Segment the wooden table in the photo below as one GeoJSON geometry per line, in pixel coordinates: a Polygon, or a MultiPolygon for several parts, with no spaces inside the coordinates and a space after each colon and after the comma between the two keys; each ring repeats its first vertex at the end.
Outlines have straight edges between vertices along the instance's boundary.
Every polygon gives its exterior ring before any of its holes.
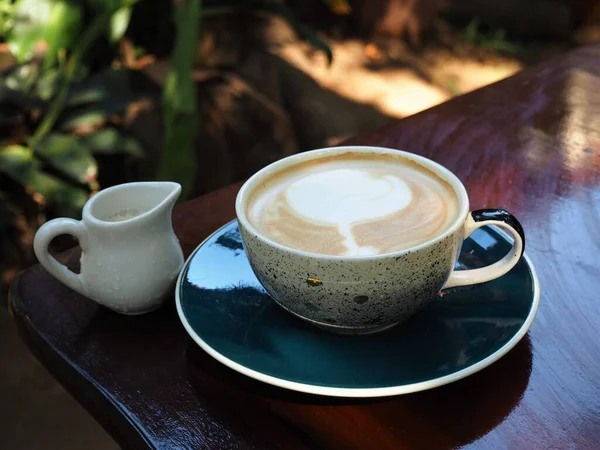
{"type": "MultiPolygon", "coordinates": [[[[38,266],[23,273],[12,286],[11,307],[23,338],[46,367],[97,419],[124,448],[165,448],[398,449],[481,448],[547,449],[600,448],[600,45],[581,49],[483,89],[461,97],[352,141],[409,150],[429,157],[452,169],[465,182],[474,209],[489,206],[506,208],[518,215],[527,233],[527,252],[537,267],[542,288],[541,305],[531,331],[506,357],[472,377],[431,391],[385,399],[341,400],[293,393],[248,379],[215,362],[188,338],[175,313],[173,302],[158,312],[136,318],[116,315],[64,287],[38,266]]],[[[177,207],[174,214],[175,229],[188,255],[207,234],[234,217],[233,203],[238,184],[177,207]]],[[[77,266],[78,252],[69,254],[72,265],[77,266]]]]}

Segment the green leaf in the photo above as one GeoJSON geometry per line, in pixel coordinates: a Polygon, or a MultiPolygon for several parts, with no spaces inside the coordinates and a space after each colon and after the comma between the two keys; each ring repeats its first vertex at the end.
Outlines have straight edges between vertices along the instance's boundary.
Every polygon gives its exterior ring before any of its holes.
{"type": "Polygon", "coordinates": [[[86,0],[86,3],[97,13],[102,13],[108,11],[113,11],[117,9],[124,3],[120,0],[86,0]]]}
{"type": "Polygon", "coordinates": [[[36,85],[36,90],[37,94],[41,99],[45,101],[49,101],[53,97],[57,91],[59,85],[60,79],[60,72],[56,69],[50,69],[44,72],[44,73],[36,85]]]}
{"type": "Polygon", "coordinates": [[[0,171],[3,172],[9,176],[14,180],[23,184],[27,184],[28,174],[32,167],[32,153],[28,148],[17,145],[12,145],[10,146],[0,147],[0,171]]]}
{"type": "Polygon", "coordinates": [[[35,96],[27,94],[24,92],[11,89],[0,83],[0,104],[8,104],[16,106],[20,109],[24,109],[43,106],[43,102],[35,96]]]}
{"type": "MultiPolygon", "coordinates": [[[[33,146],[38,142],[53,129],[64,107],[68,97],[70,84],[74,81],[81,65],[81,61],[83,57],[106,28],[114,11],[107,11],[96,16],[82,34],[64,66],[63,71],[64,75],[61,79],[57,92],[50,104],[44,117],[29,140],[30,145],[33,146]]],[[[124,4],[129,5],[134,3],[138,0],[124,0],[124,4]]]]}
{"type": "Polygon", "coordinates": [[[82,126],[91,127],[98,127],[112,115],[124,112],[128,104],[136,99],[137,95],[130,89],[131,79],[131,72],[127,70],[116,70],[108,69],[72,87],[66,104],[67,108],[58,119],[58,127],[65,132],[82,126]]]}
{"type": "Polygon", "coordinates": [[[25,147],[17,146],[0,147],[0,171],[25,187],[28,192],[41,194],[47,201],[59,205],[61,214],[75,217],[89,198],[89,192],[70,185],[55,177],[40,170],[40,161],[25,147]]]}
{"type": "Polygon", "coordinates": [[[183,193],[181,197],[183,200],[193,185],[196,171],[195,141],[199,123],[196,108],[196,96],[195,85],[191,75],[195,57],[196,45],[199,33],[201,5],[201,0],[190,0],[175,3],[175,13],[174,17],[177,32],[169,70],[163,92],[163,104],[165,135],[164,139],[162,160],[158,175],[158,179],[177,181],[182,185],[183,193]]]}
{"type": "Polygon", "coordinates": [[[196,135],[198,127],[198,118],[193,114],[176,114],[168,128],[165,132],[165,144],[163,148],[161,165],[159,170],[158,179],[179,182],[182,186],[183,193],[181,197],[183,201],[192,188],[195,180],[197,164],[195,150],[196,135]]]}
{"type": "Polygon", "coordinates": [[[114,43],[118,41],[122,38],[126,31],[128,27],[130,21],[132,9],[131,7],[123,7],[118,10],[112,15],[110,23],[109,36],[109,40],[114,43]]]}
{"type": "MultiPolygon", "coordinates": [[[[35,86],[37,95],[45,101],[48,101],[54,97],[58,91],[63,75],[61,71],[57,68],[52,68],[45,71],[39,79],[35,86]]],[[[79,81],[85,78],[88,72],[87,68],[83,65],[79,65],[78,68],[73,75],[74,80],[79,81]]]]}
{"type": "Polygon", "coordinates": [[[252,4],[257,9],[277,14],[284,18],[293,28],[300,38],[305,40],[317,49],[323,52],[326,56],[329,64],[331,64],[333,60],[333,55],[331,50],[325,41],[322,40],[312,28],[299,21],[295,15],[289,7],[282,3],[266,2],[260,1],[252,4]]]}
{"type": "Polygon", "coordinates": [[[107,119],[112,114],[101,106],[92,105],[90,106],[86,106],[65,112],[60,117],[57,128],[62,131],[71,131],[75,129],[83,127],[87,129],[101,126],[107,119]]]}
{"type": "Polygon", "coordinates": [[[12,53],[16,56],[19,61],[23,62],[31,56],[36,45],[45,38],[46,28],[50,19],[54,2],[51,0],[19,0],[16,4],[16,8],[13,27],[7,37],[7,42],[12,53]]]}
{"type": "Polygon", "coordinates": [[[13,4],[12,0],[0,0],[0,36],[5,36],[9,33],[11,29],[14,24],[14,18],[16,9],[16,5],[13,4]]]}
{"type": "Polygon", "coordinates": [[[187,2],[177,5],[175,11],[175,21],[177,29],[177,35],[163,94],[163,101],[169,109],[177,112],[194,113],[196,108],[195,85],[192,76],[192,71],[194,63],[199,32],[200,0],[188,0],[187,2]]]}
{"type": "Polygon", "coordinates": [[[127,70],[119,70],[107,69],[72,87],[67,102],[67,106],[74,106],[114,99],[122,100],[122,103],[128,103],[136,99],[137,97],[131,88],[131,71],[127,70]]]}
{"type": "Polygon", "coordinates": [[[137,157],[143,156],[143,150],[138,141],[131,137],[124,135],[114,128],[110,127],[106,127],[97,132],[81,138],[81,142],[95,154],[111,154],[123,152],[131,155],[137,157]]]}
{"type": "Polygon", "coordinates": [[[38,143],[35,149],[35,154],[55,169],[71,179],[83,184],[89,184],[95,182],[97,175],[97,165],[88,148],[75,137],[70,135],[65,135],[54,133],[46,136],[38,143]]]}
{"type": "Polygon", "coordinates": [[[57,128],[62,131],[70,131],[83,127],[87,129],[98,127],[108,120],[113,115],[123,113],[128,103],[126,100],[118,98],[112,98],[110,99],[85,105],[75,108],[71,108],[63,112],[60,116],[57,122],[57,128]]]}
{"type": "Polygon", "coordinates": [[[39,72],[39,67],[37,64],[29,63],[25,63],[16,66],[4,72],[2,77],[5,85],[10,89],[24,92],[28,92],[35,79],[36,79],[39,72]]]}
{"type": "Polygon", "coordinates": [[[44,68],[47,69],[51,67],[56,63],[60,50],[70,50],[77,40],[82,20],[82,10],[78,3],[71,1],[61,0],[55,2],[53,6],[51,16],[47,27],[44,36],[48,43],[48,46],[44,60],[44,68]]]}
{"type": "Polygon", "coordinates": [[[479,26],[479,19],[480,18],[476,17],[470,21],[466,27],[464,31],[464,38],[469,42],[474,44],[478,39],[479,34],[478,30],[479,26]]]}

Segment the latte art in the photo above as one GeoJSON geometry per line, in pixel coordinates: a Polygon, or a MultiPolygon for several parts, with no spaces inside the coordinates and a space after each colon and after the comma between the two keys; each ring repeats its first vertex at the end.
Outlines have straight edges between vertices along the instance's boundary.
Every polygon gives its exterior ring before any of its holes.
{"type": "Polygon", "coordinates": [[[376,155],[343,155],[300,163],[273,175],[251,194],[246,215],[257,230],[280,244],[314,253],[345,256],[374,255],[405,249],[424,242],[441,233],[456,219],[458,208],[456,195],[450,186],[428,170],[400,157],[376,155]]]}
{"type": "Polygon", "coordinates": [[[339,169],[308,175],[290,184],[285,191],[285,200],[290,209],[310,222],[337,227],[339,232],[344,239],[343,243],[347,250],[346,254],[368,254],[377,253],[377,249],[359,246],[352,232],[352,225],[362,221],[381,218],[405,208],[410,203],[412,194],[405,182],[392,175],[377,176],[376,174],[354,169],[339,169]]]}

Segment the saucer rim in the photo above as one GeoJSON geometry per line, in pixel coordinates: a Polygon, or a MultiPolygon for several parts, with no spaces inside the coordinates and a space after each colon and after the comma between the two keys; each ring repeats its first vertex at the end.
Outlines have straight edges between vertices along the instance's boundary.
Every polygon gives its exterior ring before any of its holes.
{"type": "MultiPolygon", "coordinates": [[[[214,236],[238,220],[233,219],[220,227],[203,240],[187,258],[177,279],[175,290],[175,298],[177,313],[188,335],[209,355],[226,366],[246,376],[271,385],[294,391],[323,396],[347,398],[371,398],[401,395],[428,390],[460,380],[480,371],[497,361],[509,352],[524,337],[534,321],[540,303],[540,287],[537,273],[531,260],[525,252],[522,256],[526,262],[533,281],[533,299],[530,310],[526,319],[521,327],[507,343],[487,357],[470,366],[453,373],[429,380],[415,383],[384,387],[366,388],[349,388],[322,386],[292,381],[265,374],[247,367],[228,358],[212,347],[197,334],[188,321],[183,310],[181,299],[179,294],[183,277],[196,253],[214,236]]],[[[508,239],[511,239],[504,231],[493,225],[488,225],[508,239]]]]}

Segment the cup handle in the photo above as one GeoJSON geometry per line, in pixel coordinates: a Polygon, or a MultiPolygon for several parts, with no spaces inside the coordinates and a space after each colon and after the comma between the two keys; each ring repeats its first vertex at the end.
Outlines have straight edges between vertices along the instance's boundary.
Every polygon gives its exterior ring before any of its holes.
{"type": "Polygon", "coordinates": [[[88,247],[88,234],[85,225],[81,222],[76,220],[65,218],[58,218],[45,223],[36,233],[34,240],[34,251],[36,256],[43,267],[52,275],[57,279],[78,293],[85,295],[81,276],[71,271],[49,254],[48,247],[51,241],[56,237],[63,234],[69,234],[74,236],[78,239],[83,252],[88,247]]]}
{"type": "Polygon", "coordinates": [[[505,274],[515,266],[523,254],[525,245],[525,238],[522,226],[516,218],[509,212],[501,209],[479,209],[481,210],[472,211],[465,222],[465,238],[472,234],[475,230],[485,225],[495,225],[506,230],[512,235],[514,242],[512,247],[508,254],[498,261],[490,265],[481,268],[466,270],[453,270],[443,289],[475,284],[486,282],[497,278],[505,274]]]}

